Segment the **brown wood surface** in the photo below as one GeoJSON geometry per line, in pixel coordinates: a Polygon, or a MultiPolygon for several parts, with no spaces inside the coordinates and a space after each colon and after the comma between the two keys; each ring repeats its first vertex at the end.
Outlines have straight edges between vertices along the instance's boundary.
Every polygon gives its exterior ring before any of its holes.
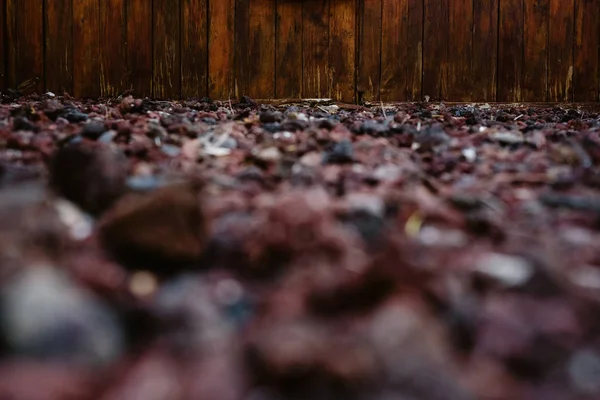
{"type": "Polygon", "coordinates": [[[524,20],[523,10],[524,12],[523,0],[500,0],[499,30],[498,87],[498,101],[518,102],[522,100],[523,52],[524,50],[523,26],[524,20]]]}
{"type": "Polygon", "coordinates": [[[472,71],[473,49],[473,2],[479,0],[452,0],[449,9],[449,13],[448,74],[447,78],[448,80],[446,97],[459,101],[467,101],[472,98],[472,92],[473,76],[472,71]]]}
{"type": "Polygon", "coordinates": [[[412,101],[418,101],[422,99],[422,92],[423,52],[423,37],[424,9],[422,0],[408,0],[408,6],[409,18],[408,23],[407,56],[406,60],[407,70],[407,100],[412,101]]]}
{"type": "Polygon", "coordinates": [[[46,89],[60,95],[66,92],[72,94],[73,92],[73,21],[72,0],[45,0],[45,75],[46,89]]]}
{"type": "Polygon", "coordinates": [[[600,2],[597,0],[575,0],[575,40],[574,55],[575,59],[574,64],[574,100],[583,102],[598,101],[599,89],[599,57],[598,52],[600,36],[600,2]]]}
{"type": "Polygon", "coordinates": [[[471,85],[472,89],[471,98],[472,101],[496,101],[497,85],[498,45],[498,2],[503,0],[473,0],[473,42],[471,85]]]}
{"type": "Polygon", "coordinates": [[[249,32],[248,39],[249,45],[248,54],[249,74],[247,83],[249,95],[254,98],[264,99],[273,98],[275,95],[275,14],[276,4],[275,0],[250,0],[249,5],[249,32]]]}
{"type": "Polygon", "coordinates": [[[44,34],[43,1],[37,0],[7,0],[7,13],[8,75],[8,86],[15,89],[21,87],[20,91],[25,94],[35,91],[42,92],[44,88],[44,34]]]}
{"type": "Polygon", "coordinates": [[[134,96],[147,97],[152,95],[153,67],[153,45],[152,2],[147,0],[126,0],[127,12],[127,44],[128,88],[134,90],[134,96]]]}
{"type": "Polygon", "coordinates": [[[329,40],[329,65],[331,77],[331,85],[332,97],[338,100],[346,102],[353,102],[355,98],[356,40],[356,22],[357,0],[330,0],[330,14],[329,21],[330,25],[329,40]]]}
{"type": "Polygon", "coordinates": [[[302,35],[303,9],[301,1],[293,0],[277,0],[276,21],[276,98],[302,98],[302,79],[303,61],[302,46],[303,48],[302,35]]]}
{"type": "Polygon", "coordinates": [[[547,88],[548,36],[549,6],[550,0],[524,0],[524,53],[523,66],[522,101],[547,100],[547,88]]]}
{"type": "MultiPolygon", "coordinates": [[[[182,99],[203,97],[208,95],[208,76],[209,66],[208,62],[209,46],[209,39],[213,48],[220,48],[219,52],[211,52],[211,65],[213,69],[212,80],[218,82],[218,86],[227,92],[230,87],[226,80],[220,79],[231,70],[231,66],[223,63],[232,46],[222,42],[226,33],[227,21],[222,19],[221,8],[229,2],[225,0],[217,1],[210,1],[211,9],[211,26],[217,28],[211,30],[211,35],[208,39],[208,0],[182,0],[181,39],[181,85],[182,99]],[[215,70],[218,65],[219,69],[215,70]]],[[[227,93],[215,92],[210,95],[222,98],[227,98],[227,93]]]]}
{"type": "Polygon", "coordinates": [[[250,0],[236,0],[235,15],[235,27],[234,44],[235,60],[234,83],[236,97],[238,98],[249,94],[249,75],[250,62],[249,53],[250,49],[249,34],[250,30],[249,25],[250,0]]]}
{"type": "Polygon", "coordinates": [[[303,95],[307,98],[321,98],[330,97],[331,93],[331,77],[329,69],[329,0],[304,0],[303,8],[303,95]]]}
{"type": "Polygon", "coordinates": [[[382,16],[382,0],[359,0],[358,25],[359,32],[358,55],[359,58],[357,76],[357,95],[359,101],[378,101],[380,97],[381,62],[382,16]]]}
{"type": "Polygon", "coordinates": [[[6,85],[6,67],[7,61],[6,52],[6,46],[5,45],[7,42],[5,35],[6,35],[6,17],[5,13],[6,7],[5,0],[0,0],[0,59],[0,91],[4,92],[6,85]]]}
{"type": "Polygon", "coordinates": [[[209,49],[209,96],[214,98],[227,99],[235,97],[234,77],[233,72],[234,68],[235,44],[234,20],[235,0],[224,0],[219,2],[209,1],[210,6],[209,49]]]}
{"type": "Polygon", "coordinates": [[[181,95],[181,65],[180,42],[180,0],[153,0],[154,52],[154,64],[153,73],[154,77],[153,88],[153,96],[160,99],[178,99],[181,95]]]}
{"type": "Polygon", "coordinates": [[[449,54],[448,50],[450,29],[449,24],[449,5],[448,0],[425,0],[424,42],[423,57],[423,96],[429,96],[431,101],[447,100],[448,88],[448,58],[449,54]]]}
{"type": "Polygon", "coordinates": [[[99,40],[100,36],[99,25],[99,0],[78,0],[73,2],[73,35],[74,45],[73,56],[75,61],[73,66],[74,82],[74,95],[78,97],[96,97],[100,95],[100,81],[99,76],[100,72],[99,59],[99,40]]]}
{"type": "Polygon", "coordinates": [[[407,66],[405,62],[408,48],[407,46],[409,6],[408,0],[383,0],[382,17],[381,74],[381,100],[386,101],[396,100],[402,101],[407,99],[407,66]]]}
{"type": "Polygon", "coordinates": [[[106,97],[116,97],[126,89],[127,85],[127,30],[126,9],[124,0],[100,0],[100,49],[99,53],[100,59],[100,84],[101,96],[106,97]]]}
{"type": "Polygon", "coordinates": [[[548,75],[548,101],[554,102],[567,101],[572,101],[573,97],[573,55],[574,33],[574,0],[550,0],[549,18],[548,75]]]}

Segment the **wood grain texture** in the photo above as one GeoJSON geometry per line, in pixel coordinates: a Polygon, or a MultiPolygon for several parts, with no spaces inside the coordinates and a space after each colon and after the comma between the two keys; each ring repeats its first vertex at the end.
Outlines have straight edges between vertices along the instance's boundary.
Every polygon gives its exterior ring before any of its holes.
{"type": "Polygon", "coordinates": [[[153,68],[153,45],[152,2],[147,0],[126,0],[127,12],[127,47],[128,85],[129,89],[133,89],[136,96],[143,97],[148,97],[152,95],[153,68]]]}
{"type": "Polygon", "coordinates": [[[234,18],[235,0],[224,0],[219,2],[209,1],[210,9],[209,64],[209,96],[214,98],[227,99],[235,97],[234,76],[233,74],[235,53],[234,48],[234,18]]]}
{"type": "MultiPolygon", "coordinates": [[[[211,57],[211,68],[215,68],[211,77],[222,88],[226,91],[230,88],[226,80],[222,79],[231,70],[231,66],[222,62],[232,50],[232,46],[223,41],[227,32],[227,28],[232,26],[232,22],[228,24],[221,13],[222,7],[231,1],[210,1],[211,9],[211,37],[212,42],[209,46],[208,8],[207,0],[182,0],[181,41],[181,86],[182,98],[200,98],[208,95],[208,76],[209,66],[208,61],[209,47],[212,46],[211,57]]],[[[217,92],[210,95],[219,98],[227,98],[227,94],[217,92]]]]}
{"type": "Polygon", "coordinates": [[[100,83],[99,76],[100,72],[99,59],[99,40],[100,36],[99,25],[99,0],[78,0],[73,2],[73,28],[74,48],[73,53],[75,62],[73,66],[74,82],[74,95],[77,97],[96,97],[100,95],[100,83]]]}
{"type": "Polygon", "coordinates": [[[304,0],[303,7],[303,95],[308,98],[320,98],[331,97],[331,77],[329,69],[329,0],[304,0]]]}
{"type": "Polygon", "coordinates": [[[409,8],[408,0],[383,0],[382,23],[381,84],[381,99],[384,101],[403,101],[407,99],[407,66],[406,62],[408,49],[407,44],[409,8]]]}
{"type": "Polygon", "coordinates": [[[382,0],[359,0],[358,23],[359,34],[358,52],[359,56],[357,82],[357,95],[359,101],[378,101],[380,98],[381,58],[382,20],[382,0]]]}
{"type": "Polygon", "coordinates": [[[115,97],[127,89],[127,30],[126,9],[124,0],[100,0],[100,47],[99,51],[100,63],[100,86],[101,96],[106,97],[115,97]]]}
{"type": "Polygon", "coordinates": [[[356,24],[357,0],[330,0],[330,14],[329,21],[330,25],[329,42],[329,64],[330,68],[332,97],[337,100],[349,103],[355,101],[355,80],[356,58],[356,24]]]}
{"type": "Polygon", "coordinates": [[[235,46],[235,60],[234,83],[236,96],[238,99],[242,96],[249,95],[249,90],[250,48],[249,35],[250,29],[249,24],[250,0],[236,0],[235,15],[235,38],[234,42],[235,46]]]}
{"type": "Polygon", "coordinates": [[[6,52],[7,46],[4,45],[7,43],[6,32],[7,32],[6,25],[6,5],[5,0],[0,0],[0,64],[0,92],[4,92],[6,87],[6,74],[7,56],[6,52]]]}
{"type": "Polygon", "coordinates": [[[408,32],[407,55],[406,61],[407,67],[407,83],[408,87],[407,100],[412,101],[416,101],[422,99],[422,89],[423,83],[422,79],[423,65],[423,37],[424,9],[422,0],[408,0],[408,10],[409,14],[408,25],[408,32]]]}
{"type": "Polygon", "coordinates": [[[43,1],[37,0],[7,0],[7,33],[8,53],[8,86],[14,88],[23,85],[27,87],[22,90],[23,94],[35,92],[41,93],[44,88],[44,32],[43,1]]]}
{"type": "Polygon", "coordinates": [[[249,47],[248,52],[249,62],[248,91],[251,97],[259,99],[269,99],[275,97],[275,13],[276,5],[275,0],[250,0],[249,7],[249,47]]]}
{"type": "Polygon", "coordinates": [[[472,98],[473,78],[472,70],[473,50],[473,0],[451,0],[449,10],[449,35],[448,68],[448,86],[446,96],[450,99],[458,101],[467,101],[472,98]]]}
{"type": "Polygon", "coordinates": [[[523,8],[523,0],[500,0],[499,31],[498,86],[498,101],[518,102],[522,101],[522,84],[524,40],[523,35],[524,31],[523,26],[524,21],[523,8]]]}
{"type": "Polygon", "coordinates": [[[45,75],[46,89],[60,95],[66,92],[72,94],[73,90],[73,37],[72,0],[45,0],[45,75]]]}
{"type": "Polygon", "coordinates": [[[153,12],[154,40],[153,94],[155,98],[164,99],[176,99],[181,97],[181,65],[180,42],[180,0],[154,0],[153,12]]]}
{"type": "Polygon", "coordinates": [[[574,55],[575,59],[573,76],[574,94],[574,100],[582,102],[594,102],[599,100],[599,59],[598,50],[600,42],[600,3],[596,0],[575,0],[575,38],[574,55]]]}
{"type": "Polygon", "coordinates": [[[547,94],[548,32],[549,10],[549,0],[524,0],[524,53],[523,68],[522,101],[547,101],[547,94]]]}
{"type": "Polygon", "coordinates": [[[574,0],[550,0],[549,19],[548,78],[548,101],[555,102],[568,101],[572,101],[573,97],[573,56],[574,34],[574,0]]]}
{"type": "Polygon", "coordinates": [[[434,101],[447,100],[448,90],[448,70],[449,22],[449,7],[448,0],[425,0],[424,42],[425,44],[423,51],[423,96],[429,96],[430,100],[434,101]]]}
{"type": "Polygon", "coordinates": [[[498,54],[498,0],[473,0],[473,38],[472,72],[471,74],[472,84],[471,101],[496,101],[497,95],[497,76],[498,54]]]}
{"type": "Polygon", "coordinates": [[[302,98],[302,72],[303,68],[302,49],[303,45],[302,40],[302,2],[295,0],[277,0],[276,21],[276,97],[281,98],[302,98]]]}

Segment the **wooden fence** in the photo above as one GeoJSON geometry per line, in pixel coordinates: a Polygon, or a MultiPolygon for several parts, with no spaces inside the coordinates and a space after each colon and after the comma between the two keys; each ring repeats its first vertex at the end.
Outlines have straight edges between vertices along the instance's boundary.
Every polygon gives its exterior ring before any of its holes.
{"type": "Polygon", "coordinates": [[[21,82],[38,77],[37,91],[67,92],[78,97],[113,96],[134,88],[136,95],[163,98],[211,97],[224,99],[248,95],[257,99],[330,97],[345,101],[399,101],[424,99],[454,101],[599,101],[600,0],[0,0],[0,18],[4,29],[0,29],[0,88],[16,88],[21,82]]]}

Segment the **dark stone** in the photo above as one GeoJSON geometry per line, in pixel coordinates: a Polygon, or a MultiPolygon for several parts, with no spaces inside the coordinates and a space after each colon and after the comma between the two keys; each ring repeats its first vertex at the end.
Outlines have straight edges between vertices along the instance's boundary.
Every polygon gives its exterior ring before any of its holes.
{"type": "Polygon", "coordinates": [[[337,164],[352,163],[354,160],[354,155],[353,150],[352,143],[348,141],[342,141],[335,144],[330,152],[326,153],[324,159],[324,163],[337,164]]]}
{"type": "Polygon", "coordinates": [[[82,130],[81,135],[86,138],[90,139],[95,140],[99,139],[107,130],[105,124],[100,122],[92,122],[85,125],[82,130]]]}

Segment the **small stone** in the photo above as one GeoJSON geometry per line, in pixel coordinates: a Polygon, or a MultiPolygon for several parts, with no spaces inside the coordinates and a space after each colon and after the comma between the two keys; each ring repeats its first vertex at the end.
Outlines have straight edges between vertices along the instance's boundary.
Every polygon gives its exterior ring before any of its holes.
{"type": "Polygon", "coordinates": [[[489,138],[494,141],[505,144],[519,144],[524,142],[524,137],[520,132],[514,131],[502,131],[498,132],[490,133],[489,138]]]}
{"type": "Polygon", "coordinates": [[[354,160],[354,154],[353,147],[351,142],[346,140],[335,144],[330,152],[325,154],[324,162],[331,164],[337,164],[352,163],[354,160]]]}
{"type": "Polygon", "coordinates": [[[600,373],[600,356],[598,353],[588,349],[582,349],[575,353],[571,358],[568,365],[568,371],[571,382],[581,393],[592,395],[600,394],[600,381],[598,377],[600,373]]]}
{"type": "Polygon", "coordinates": [[[37,129],[36,125],[28,119],[25,117],[18,117],[14,119],[13,124],[13,129],[16,131],[22,130],[23,131],[36,131],[37,129]]]}
{"type": "Polygon", "coordinates": [[[85,125],[84,126],[81,132],[82,136],[89,139],[96,140],[100,138],[107,130],[105,124],[100,122],[92,122],[85,125]]]}
{"type": "Polygon", "coordinates": [[[88,115],[80,111],[76,110],[70,110],[65,113],[65,114],[61,116],[66,119],[71,123],[73,123],[84,122],[88,120],[88,115]]]}
{"type": "Polygon", "coordinates": [[[373,120],[369,120],[364,122],[363,122],[359,129],[359,133],[362,134],[379,135],[384,133],[388,131],[388,128],[384,125],[373,120]]]}
{"type": "Polygon", "coordinates": [[[180,155],[181,153],[181,148],[178,147],[173,145],[168,145],[166,144],[161,146],[161,151],[166,155],[170,157],[176,157],[180,155]]]}
{"type": "Polygon", "coordinates": [[[495,280],[508,287],[514,287],[524,285],[534,274],[533,266],[525,260],[519,257],[510,255],[495,253],[489,253],[479,259],[475,266],[475,271],[495,280]]]}
{"type": "Polygon", "coordinates": [[[272,163],[277,162],[282,158],[282,155],[279,149],[275,147],[269,147],[259,151],[256,157],[260,160],[264,162],[272,163]]]}
{"type": "Polygon", "coordinates": [[[278,123],[282,121],[283,117],[281,113],[279,112],[266,111],[261,113],[260,114],[259,119],[261,123],[278,123]]]}

